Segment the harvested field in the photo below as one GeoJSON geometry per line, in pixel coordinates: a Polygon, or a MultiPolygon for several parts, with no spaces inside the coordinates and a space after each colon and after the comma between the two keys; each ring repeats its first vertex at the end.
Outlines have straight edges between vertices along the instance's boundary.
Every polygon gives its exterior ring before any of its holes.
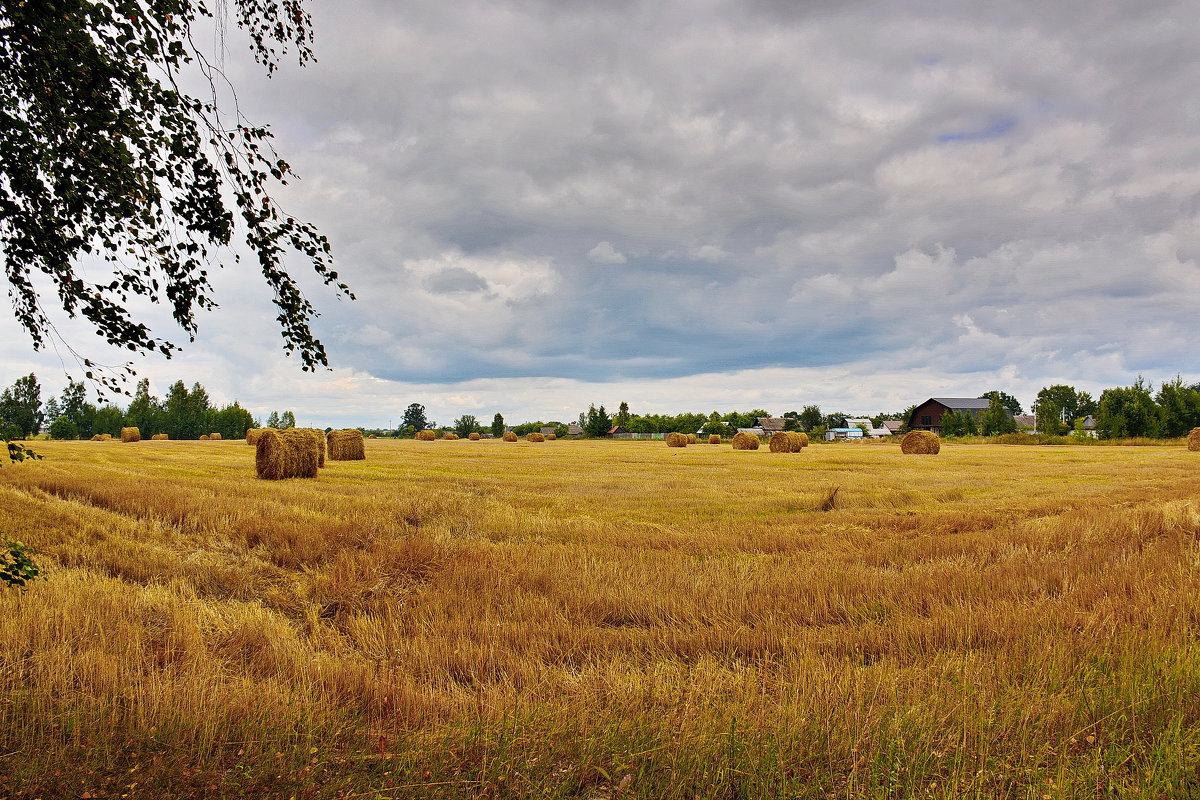
{"type": "Polygon", "coordinates": [[[938,458],[910,458],[892,445],[812,445],[800,459],[716,447],[667,449],[659,442],[578,441],[552,448],[434,447],[407,440],[379,439],[368,461],[343,462],[313,480],[257,481],[253,452],[180,440],[161,447],[97,448],[87,442],[36,442],[45,458],[0,469],[0,526],[37,550],[46,576],[23,593],[0,591],[0,727],[5,743],[0,795],[19,797],[423,797],[740,798],[1185,797],[1197,795],[1196,753],[1200,751],[1200,474],[1185,447],[1046,447],[943,444],[938,458]]]}

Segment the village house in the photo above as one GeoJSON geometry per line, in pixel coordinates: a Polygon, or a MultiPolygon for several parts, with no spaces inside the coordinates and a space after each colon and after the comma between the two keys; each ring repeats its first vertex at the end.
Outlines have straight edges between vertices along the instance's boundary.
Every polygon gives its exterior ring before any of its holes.
{"type": "Polygon", "coordinates": [[[929,399],[915,407],[908,420],[908,426],[910,430],[924,430],[939,434],[941,429],[940,421],[943,415],[949,413],[967,413],[976,417],[989,407],[991,401],[987,398],[953,398],[943,397],[929,399]]]}

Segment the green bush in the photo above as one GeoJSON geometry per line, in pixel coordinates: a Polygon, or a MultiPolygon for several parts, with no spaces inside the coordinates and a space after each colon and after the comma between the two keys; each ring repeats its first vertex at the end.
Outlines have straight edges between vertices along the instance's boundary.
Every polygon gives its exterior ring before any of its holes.
{"type": "Polygon", "coordinates": [[[58,440],[79,439],[79,432],[78,427],[75,423],[65,416],[58,416],[50,425],[48,431],[50,438],[58,440]]]}
{"type": "Polygon", "coordinates": [[[40,570],[31,557],[32,551],[19,541],[6,539],[3,543],[4,551],[0,553],[0,581],[5,585],[23,590],[29,581],[38,579],[40,575],[40,570]]]}

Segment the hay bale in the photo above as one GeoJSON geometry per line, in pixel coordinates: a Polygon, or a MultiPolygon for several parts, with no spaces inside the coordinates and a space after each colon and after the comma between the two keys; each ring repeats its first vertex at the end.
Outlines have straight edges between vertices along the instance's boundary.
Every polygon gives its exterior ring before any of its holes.
{"type": "Polygon", "coordinates": [[[793,445],[792,440],[788,433],[783,431],[772,434],[768,443],[770,452],[777,453],[785,453],[798,452],[798,450],[793,450],[793,445]]]}
{"type": "Polygon", "coordinates": [[[255,446],[264,431],[271,430],[277,430],[273,428],[251,428],[247,430],[246,437],[246,442],[248,445],[255,446]]]}
{"type": "Polygon", "coordinates": [[[1200,451],[1200,426],[1191,430],[1188,436],[1188,451],[1200,451]]]}
{"type": "Polygon", "coordinates": [[[437,438],[435,432],[431,430],[423,430],[416,433],[414,437],[415,440],[424,441],[433,441],[437,438]]]}
{"type": "Polygon", "coordinates": [[[799,446],[801,448],[809,446],[810,442],[809,436],[803,432],[795,432],[794,435],[800,443],[799,446]]]}
{"type": "Polygon", "coordinates": [[[669,447],[681,448],[686,447],[688,443],[687,435],[675,432],[671,432],[666,437],[666,445],[669,447]]]}
{"type": "Polygon", "coordinates": [[[901,449],[903,454],[938,454],[940,450],[940,440],[937,435],[929,431],[912,431],[904,436],[901,442],[901,449]]]}
{"type": "Polygon", "coordinates": [[[222,434],[217,432],[209,434],[209,439],[215,441],[223,439],[222,434]]]}
{"type": "Polygon", "coordinates": [[[529,442],[545,442],[545,436],[539,432],[532,432],[526,435],[526,440],[529,442]]]}
{"type": "Polygon", "coordinates": [[[545,440],[548,441],[553,441],[557,439],[557,438],[556,434],[550,433],[552,434],[545,434],[545,440]]]}
{"type": "Polygon", "coordinates": [[[91,441],[99,442],[100,441],[104,441],[104,435],[100,434],[95,434],[91,437],[91,441]]]}
{"type": "Polygon", "coordinates": [[[292,478],[315,478],[318,473],[318,447],[316,441],[307,431],[295,429],[273,430],[267,428],[259,438],[256,447],[256,468],[259,479],[278,480],[292,478]]]}
{"type": "Polygon", "coordinates": [[[710,434],[708,438],[708,444],[721,444],[721,437],[716,434],[710,434]]]}
{"type": "Polygon", "coordinates": [[[456,434],[452,432],[445,432],[442,437],[443,440],[453,441],[461,438],[456,434]]]}
{"type": "Polygon", "coordinates": [[[206,441],[210,440],[210,436],[207,434],[203,434],[197,438],[201,441],[206,441]]]}
{"type": "Polygon", "coordinates": [[[357,460],[365,460],[365,445],[361,431],[353,429],[331,431],[326,438],[328,445],[328,459],[334,461],[357,460]]]}
{"type": "Polygon", "coordinates": [[[126,443],[131,442],[137,442],[141,440],[140,430],[136,427],[121,427],[120,436],[121,441],[126,443]]]}
{"type": "Polygon", "coordinates": [[[686,434],[687,442],[689,444],[698,444],[698,439],[697,435],[693,433],[688,433],[690,434],[686,434]]]}
{"type": "Polygon", "coordinates": [[[758,437],[743,432],[739,432],[732,438],[732,445],[734,450],[755,450],[759,449],[760,442],[758,437]]]}
{"type": "Polygon", "coordinates": [[[326,434],[324,430],[315,428],[300,428],[295,430],[305,433],[312,438],[318,451],[318,468],[324,468],[326,460],[326,434]]]}
{"type": "Polygon", "coordinates": [[[515,442],[519,440],[516,434],[510,431],[504,433],[502,437],[503,441],[508,442],[515,442]]]}
{"type": "Polygon", "coordinates": [[[156,433],[151,436],[151,440],[160,441],[169,439],[169,435],[165,433],[156,433]]]}
{"type": "Polygon", "coordinates": [[[379,437],[375,434],[371,434],[366,438],[371,439],[376,439],[379,437]]]}
{"type": "Polygon", "coordinates": [[[478,441],[482,438],[478,432],[471,432],[467,438],[471,441],[478,441]]]}

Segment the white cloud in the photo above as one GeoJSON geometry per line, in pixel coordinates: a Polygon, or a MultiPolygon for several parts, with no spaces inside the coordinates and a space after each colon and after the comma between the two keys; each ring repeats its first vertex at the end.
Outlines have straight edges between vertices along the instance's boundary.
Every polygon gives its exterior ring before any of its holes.
{"type": "Polygon", "coordinates": [[[588,259],[594,263],[610,265],[623,264],[627,262],[626,256],[620,252],[608,241],[603,241],[596,244],[587,254],[588,259]]]}

